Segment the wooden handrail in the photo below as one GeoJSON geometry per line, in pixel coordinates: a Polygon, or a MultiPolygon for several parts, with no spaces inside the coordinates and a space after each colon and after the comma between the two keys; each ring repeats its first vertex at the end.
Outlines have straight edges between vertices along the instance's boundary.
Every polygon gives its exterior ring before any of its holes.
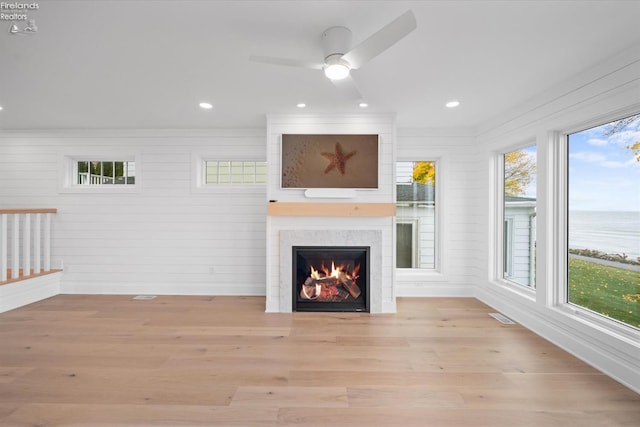
{"type": "Polygon", "coordinates": [[[54,214],[58,212],[56,208],[22,208],[4,209],[0,208],[0,214],[15,214],[46,213],[50,213],[54,214]]]}

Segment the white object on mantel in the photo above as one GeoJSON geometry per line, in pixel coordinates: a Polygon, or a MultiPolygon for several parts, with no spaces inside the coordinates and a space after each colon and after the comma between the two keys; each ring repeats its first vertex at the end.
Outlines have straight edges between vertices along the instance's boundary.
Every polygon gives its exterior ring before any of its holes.
{"type": "Polygon", "coordinates": [[[356,198],[357,193],[355,189],[339,189],[321,188],[316,189],[309,189],[305,190],[304,195],[308,198],[356,198]]]}

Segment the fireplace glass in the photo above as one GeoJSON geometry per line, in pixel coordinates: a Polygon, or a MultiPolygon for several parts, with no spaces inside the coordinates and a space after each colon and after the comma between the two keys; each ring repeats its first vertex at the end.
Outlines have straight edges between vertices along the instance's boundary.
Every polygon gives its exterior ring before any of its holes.
{"type": "Polygon", "coordinates": [[[324,247],[294,246],[293,251],[292,311],[316,311],[369,312],[369,247],[324,247]]]}

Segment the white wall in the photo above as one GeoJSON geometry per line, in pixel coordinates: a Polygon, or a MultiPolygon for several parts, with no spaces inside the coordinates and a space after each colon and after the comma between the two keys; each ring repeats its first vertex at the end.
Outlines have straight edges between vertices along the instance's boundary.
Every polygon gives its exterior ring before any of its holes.
{"type": "Polygon", "coordinates": [[[211,192],[193,190],[194,156],[200,154],[222,159],[266,159],[264,130],[222,130],[211,132],[147,131],[125,132],[4,132],[0,134],[0,207],[50,207],[59,209],[53,221],[52,267],[64,267],[61,289],[63,293],[238,294],[265,294],[265,258],[266,186],[239,187],[211,192]],[[60,171],[63,155],[85,154],[94,155],[137,155],[140,190],[129,194],[115,193],[68,192],[61,187],[60,171]]]}
{"type": "Polygon", "coordinates": [[[566,256],[558,237],[563,235],[562,215],[563,185],[555,171],[560,154],[553,136],[555,132],[571,132],[605,122],[640,110],[640,47],[636,46],[554,88],[482,127],[478,136],[477,168],[484,171],[479,177],[480,184],[478,217],[479,225],[472,264],[476,267],[472,280],[477,282],[477,297],[537,333],[555,343],[637,391],[640,391],[640,333],[603,322],[585,312],[566,306],[563,301],[561,286],[566,256]],[[536,141],[538,153],[537,186],[537,233],[536,292],[499,280],[496,246],[499,242],[497,215],[498,172],[497,163],[498,154],[528,141],[536,141]]]}

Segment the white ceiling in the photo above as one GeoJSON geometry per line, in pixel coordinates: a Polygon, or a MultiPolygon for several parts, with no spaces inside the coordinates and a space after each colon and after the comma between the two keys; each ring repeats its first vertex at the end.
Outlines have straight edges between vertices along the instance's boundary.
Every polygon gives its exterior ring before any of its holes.
{"type": "Polygon", "coordinates": [[[317,62],[322,60],[320,34],[330,26],[343,25],[351,28],[355,45],[410,8],[417,18],[417,30],[352,74],[370,105],[366,112],[396,112],[399,127],[456,127],[473,128],[619,52],[640,45],[640,1],[188,1],[151,0],[69,1],[41,0],[37,11],[27,12],[37,22],[38,32],[30,35],[9,35],[10,21],[0,21],[0,107],[0,129],[192,129],[239,127],[265,127],[267,113],[359,113],[363,110],[344,98],[319,71],[249,62],[250,54],[297,58],[317,62]],[[445,102],[456,97],[462,104],[458,109],[445,109],[445,102]],[[197,104],[206,99],[216,106],[210,111],[201,110],[197,104]],[[295,103],[307,102],[306,110],[297,109],[295,103]]]}

